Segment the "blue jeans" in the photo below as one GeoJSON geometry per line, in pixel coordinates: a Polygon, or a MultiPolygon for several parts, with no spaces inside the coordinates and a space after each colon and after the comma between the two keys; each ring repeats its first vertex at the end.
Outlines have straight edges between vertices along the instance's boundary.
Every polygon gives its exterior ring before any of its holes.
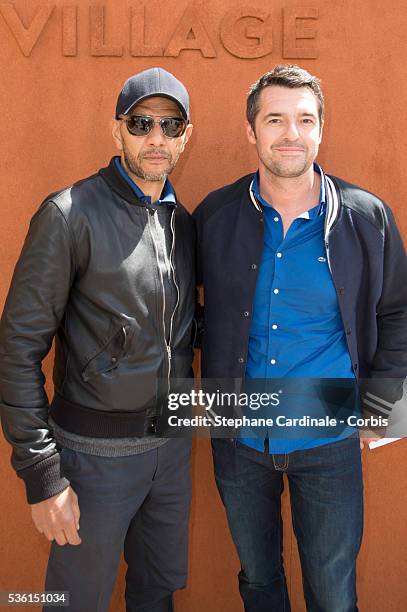
{"type": "Polygon", "coordinates": [[[297,540],[301,563],[305,601],[309,612],[357,612],[356,579],[356,561],[362,539],[363,519],[363,488],[359,437],[353,437],[315,448],[283,455],[263,453],[230,439],[212,439],[216,483],[225,507],[232,536],[240,558],[239,588],[246,612],[290,612],[290,605],[283,565],[281,502],[283,487],[283,473],[287,474],[289,485],[293,527],[297,540]]]}

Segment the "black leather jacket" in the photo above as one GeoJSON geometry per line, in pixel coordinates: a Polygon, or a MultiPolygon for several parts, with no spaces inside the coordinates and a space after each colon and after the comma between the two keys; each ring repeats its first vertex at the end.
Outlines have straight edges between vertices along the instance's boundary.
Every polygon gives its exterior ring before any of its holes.
{"type": "Polygon", "coordinates": [[[123,437],[140,435],[140,425],[156,412],[158,393],[166,393],[171,377],[190,377],[192,359],[191,336],[194,308],[194,229],[190,214],[181,206],[148,206],[139,201],[112,162],[97,174],[47,198],[32,219],[27,237],[15,270],[0,326],[0,385],[3,431],[13,447],[12,462],[19,476],[24,479],[29,503],[41,501],[61,491],[68,483],[60,473],[59,454],[48,426],[49,405],[45,391],[41,364],[55,338],[54,383],[55,395],[51,405],[52,418],[64,428],[79,434],[98,437],[123,437]],[[170,243],[166,252],[162,229],[166,228],[170,243]],[[168,296],[172,284],[173,294],[168,296]]]}

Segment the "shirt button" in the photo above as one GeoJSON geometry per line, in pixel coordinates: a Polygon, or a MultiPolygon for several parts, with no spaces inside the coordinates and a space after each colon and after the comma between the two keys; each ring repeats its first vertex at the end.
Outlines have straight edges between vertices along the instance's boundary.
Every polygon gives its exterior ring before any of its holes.
{"type": "Polygon", "coordinates": [[[251,266],[252,269],[255,270],[257,269],[257,264],[253,263],[251,266]]]}
{"type": "Polygon", "coordinates": [[[273,330],[275,330],[279,327],[275,324],[273,324],[272,327],[273,330]]]}
{"type": "Polygon", "coordinates": [[[282,254],[283,253],[279,252],[276,254],[277,258],[282,258],[282,254]]]}
{"type": "Polygon", "coordinates": [[[239,357],[238,360],[239,363],[244,363],[244,358],[243,357],[239,357]]]}
{"type": "Polygon", "coordinates": [[[279,221],[279,217],[275,216],[274,219],[275,222],[278,222],[279,221]]]}
{"type": "Polygon", "coordinates": [[[275,365],[276,364],[276,360],[275,359],[271,359],[270,362],[271,365],[275,365]]]}
{"type": "Polygon", "coordinates": [[[244,317],[249,317],[249,313],[250,315],[249,311],[244,311],[244,317]]]}
{"type": "Polygon", "coordinates": [[[278,290],[277,288],[273,290],[274,295],[275,294],[278,294],[279,292],[279,288],[278,290]]]}
{"type": "Polygon", "coordinates": [[[113,356],[111,358],[111,363],[115,364],[117,361],[117,357],[113,356]]]}

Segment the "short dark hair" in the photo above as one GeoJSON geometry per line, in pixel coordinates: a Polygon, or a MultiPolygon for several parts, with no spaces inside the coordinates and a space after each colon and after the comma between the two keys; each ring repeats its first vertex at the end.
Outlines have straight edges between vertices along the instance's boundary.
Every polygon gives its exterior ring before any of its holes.
{"type": "Polygon", "coordinates": [[[270,86],[278,86],[290,88],[295,88],[308,87],[314,94],[318,101],[318,114],[320,123],[322,123],[324,112],[324,98],[321,87],[321,83],[319,79],[311,74],[306,70],[296,65],[282,64],[275,66],[273,70],[266,73],[259,78],[250,88],[247,99],[246,114],[247,119],[253,129],[254,129],[256,117],[259,111],[259,100],[262,90],[270,86]]]}

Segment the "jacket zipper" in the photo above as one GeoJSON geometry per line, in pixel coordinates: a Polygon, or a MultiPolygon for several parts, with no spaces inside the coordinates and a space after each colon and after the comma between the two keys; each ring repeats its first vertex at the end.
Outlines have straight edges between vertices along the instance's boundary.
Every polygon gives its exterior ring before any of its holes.
{"type": "Polygon", "coordinates": [[[167,342],[165,319],[166,302],[165,297],[165,290],[163,277],[159,260],[158,254],[158,250],[151,226],[151,216],[154,216],[155,225],[156,223],[155,210],[147,209],[148,222],[151,236],[153,242],[160,279],[162,291],[163,303],[162,315],[163,331],[163,337],[166,349],[167,360],[168,364],[168,383],[169,381],[169,374],[171,367],[171,351],[170,347],[167,342]]]}
{"type": "Polygon", "coordinates": [[[168,363],[167,374],[167,384],[168,394],[170,391],[170,383],[171,369],[172,351],[171,347],[173,328],[173,322],[175,313],[178,307],[180,294],[178,284],[176,280],[174,264],[173,263],[173,257],[175,246],[175,209],[172,213],[170,222],[172,235],[172,241],[170,253],[170,265],[173,277],[174,284],[176,288],[177,297],[175,306],[171,315],[170,322],[169,336],[167,341],[165,318],[166,305],[164,281],[158,255],[158,250],[151,227],[150,217],[154,215],[154,221],[157,228],[157,216],[155,215],[156,211],[154,210],[147,213],[149,226],[150,231],[154,246],[157,264],[159,272],[162,290],[163,300],[163,334],[165,344],[168,363]]]}
{"type": "MultiPolygon", "coordinates": [[[[170,253],[170,265],[173,277],[174,284],[176,289],[177,297],[175,306],[172,313],[170,321],[169,344],[169,357],[171,360],[171,346],[172,340],[173,324],[174,316],[179,304],[180,293],[179,286],[177,282],[173,260],[173,256],[175,248],[176,233],[175,232],[175,210],[173,210],[170,223],[172,235],[172,241],[170,253]]],[[[170,360],[170,367],[168,375],[168,387],[170,387],[169,378],[170,380],[171,364],[170,360]]]]}

